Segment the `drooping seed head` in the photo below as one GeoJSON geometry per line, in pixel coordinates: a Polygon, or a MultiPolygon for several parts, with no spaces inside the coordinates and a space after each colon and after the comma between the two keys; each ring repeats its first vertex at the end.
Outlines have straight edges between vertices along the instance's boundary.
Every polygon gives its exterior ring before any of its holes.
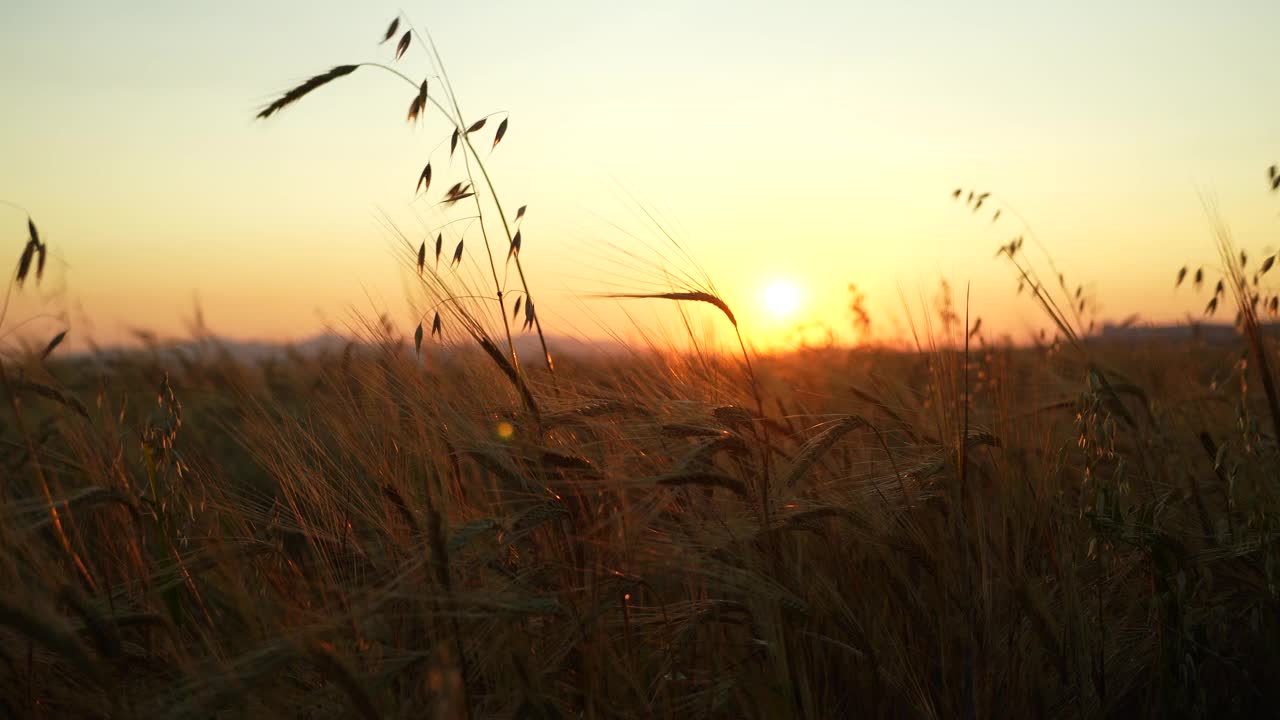
{"type": "Polygon", "coordinates": [[[518,256],[521,248],[521,231],[517,230],[512,240],[507,259],[509,262],[513,256],[518,256]]]}
{"type": "Polygon", "coordinates": [[[428,99],[428,80],[424,79],[417,94],[412,101],[407,114],[407,121],[412,123],[417,120],[425,110],[428,99]]]}
{"type": "Polygon", "coordinates": [[[429,189],[432,177],[432,170],[430,162],[428,162],[420,174],[415,191],[415,193],[424,192],[428,191],[429,189]]]}
{"type": "Polygon", "coordinates": [[[380,44],[387,42],[393,37],[399,28],[400,20],[398,16],[392,20],[385,32],[382,40],[380,44]]]}
{"type": "Polygon", "coordinates": [[[499,144],[505,135],[508,128],[508,119],[504,118],[499,125],[494,137],[491,150],[499,144]]]}
{"type": "Polygon", "coordinates": [[[526,299],[525,306],[525,316],[522,328],[527,330],[535,326],[535,318],[536,318],[533,301],[531,299],[526,299]]]}
{"type": "Polygon", "coordinates": [[[325,73],[317,75],[288,91],[279,98],[262,109],[257,115],[257,119],[266,119],[320,87],[355,71],[359,65],[341,65],[333,68],[325,73]]]}
{"type": "Polygon", "coordinates": [[[16,278],[16,282],[20,288],[23,285],[30,270],[31,265],[37,245],[30,240],[25,246],[22,254],[20,260],[16,278]]]}
{"type": "Polygon", "coordinates": [[[42,360],[48,357],[53,351],[65,338],[67,334],[67,330],[63,330],[54,336],[49,342],[39,356],[42,360]]]}

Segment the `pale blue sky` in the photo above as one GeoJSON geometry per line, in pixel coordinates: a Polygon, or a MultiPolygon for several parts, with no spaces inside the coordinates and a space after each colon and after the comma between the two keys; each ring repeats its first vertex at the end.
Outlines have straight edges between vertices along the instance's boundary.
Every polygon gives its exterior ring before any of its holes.
{"type": "MultiPolygon", "coordinates": [[[[898,291],[933,287],[939,275],[974,283],[975,312],[1014,331],[1036,318],[1033,309],[1011,302],[1013,279],[990,255],[1012,230],[965,218],[946,195],[958,183],[996,191],[1022,211],[1074,278],[1092,282],[1106,313],[1169,319],[1201,305],[1170,291],[1172,273],[1184,260],[1214,257],[1197,190],[1214,192],[1243,245],[1276,244],[1280,200],[1265,191],[1265,167],[1280,159],[1280,2],[1030,3],[476,2],[404,6],[411,18],[433,30],[468,115],[509,109],[512,130],[491,161],[508,205],[530,204],[525,255],[537,289],[594,291],[583,252],[609,231],[595,216],[630,221],[611,178],[663,209],[730,299],[751,306],[758,287],[779,275],[805,286],[808,313],[841,327],[845,283],[858,282],[882,311],[896,310],[898,291]]],[[[253,122],[254,110],[292,83],[338,63],[390,59],[376,39],[400,5],[388,3],[8,2],[0,9],[0,197],[29,207],[65,262],[68,295],[90,309],[95,336],[110,341],[128,324],[175,331],[197,293],[215,330],[236,336],[308,335],[353,306],[368,311],[365,291],[394,310],[403,307],[403,284],[376,216],[382,209],[410,224],[411,187],[425,155],[448,131],[437,121],[412,130],[402,121],[407,91],[392,77],[357,73],[266,123],[253,122]]],[[[591,330],[568,291],[542,307],[578,330],[591,330]]],[[[15,254],[23,242],[21,217],[0,214],[15,254]]],[[[427,70],[414,51],[402,63],[413,76],[427,70]]]]}

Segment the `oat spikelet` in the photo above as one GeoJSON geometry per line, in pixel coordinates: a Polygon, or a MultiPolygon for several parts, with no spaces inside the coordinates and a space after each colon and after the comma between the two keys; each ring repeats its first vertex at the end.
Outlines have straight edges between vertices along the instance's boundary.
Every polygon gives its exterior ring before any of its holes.
{"type": "Polygon", "coordinates": [[[428,100],[428,80],[424,79],[421,85],[418,93],[413,100],[407,114],[407,121],[411,123],[417,120],[424,111],[428,100]]]}
{"type": "Polygon", "coordinates": [[[442,254],[442,233],[438,233],[435,243],[435,256],[437,267],[442,254]]]}
{"type": "Polygon", "coordinates": [[[425,240],[420,246],[417,256],[417,273],[421,276],[424,270],[425,262],[426,244],[425,246],[425,240]]]}
{"type": "Polygon", "coordinates": [[[499,125],[494,137],[491,149],[495,148],[502,140],[505,135],[508,128],[508,119],[504,118],[499,125]]]}
{"type": "Polygon", "coordinates": [[[395,17],[386,30],[383,38],[380,44],[382,44],[390,40],[396,33],[399,27],[400,21],[399,17],[395,17]]]}
{"type": "Polygon", "coordinates": [[[67,331],[63,330],[54,336],[46,346],[40,355],[40,359],[45,359],[53,352],[66,337],[67,331]]]}
{"type": "Polygon", "coordinates": [[[350,74],[357,69],[359,65],[341,65],[333,68],[327,72],[313,77],[303,83],[288,91],[275,101],[268,105],[257,114],[257,119],[266,119],[315,90],[339,78],[350,74]]]}
{"type": "Polygon", "coordinates": [[[452,205],[461,200],[473,196],[475,192],[471,192],[472,185],[469,183],[458,182],[449,189],[443,202],[447,205],[452,205]]]}
{"type": "Polygon", "coordinates": [[[395,56],[396,60],[400,59],[408,49],[410,44],[412,32],[407,30],[402,36],[397,44],[395,56]]]}
{"type": "Polygon", "coordinates": [[[487,118],[481,118],[481,119],[472,124],[467,130],[467,135],[478,131],[484,127],[487,121],[487,118]]]}
{"type": "Polygon", "coordinates": [[[420,174],[415,192],[416,193],[429,191],[429,189],[432,177],[432,170],[430,162],[428,162],[420,174]]]}
{"type": "Polygon", "coordinates": [[[535,321],[535,313],[533,301],[530,299],[526,299],[525,306],[525,318],[522,327],[523,330],[528,330],[534,327],[535,321]]]}
{"type": "Polygon", "coordinates": [[[509,262],[513,256],[518,256],[521,248],[521,231],[517,230],[512,240],[507,259],[509,262]]]}
{"type": "Polygon", "coordinates": [[[464,240],[460,240],[456,248],[451,262],[451,266],[455,266],[459,264],[462,258],[464,246],[464,240]]]}
{"type": "Polygon", "coordinates": [[[20,288],[24,283],[26,278],[29,273],[31,265],[37,245],[34,244],[28,241],[20,258],[16,279],[16,283],[20,288]]]}

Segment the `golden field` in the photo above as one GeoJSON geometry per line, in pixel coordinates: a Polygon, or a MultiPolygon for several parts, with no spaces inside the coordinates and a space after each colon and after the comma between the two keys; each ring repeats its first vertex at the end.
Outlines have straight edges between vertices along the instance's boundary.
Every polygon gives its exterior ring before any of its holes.
{"type": "MultiPolygon", "coordinates": [[[[371,319],[343,344],[249,356],[197,329],[191,341],[69,355],[58,337],[4,353],[0,372],[0,714],[16,717],[714,718],[1267,716],[1280,706],[1280,405],[1275,388],[1276,338],[1262,318],[1278,308],[1266,280],[1276,256],[1250,258],[1217,226],[1219,268],[1166,268],[1236,324],[1209,334],[1111,336],[1098,330],[1090,301],[1019,235],[999,250],[1026,302],[1054,329],[1026,346],[992,338],[947,289],[917,313],[904,345],[759,352],[738,331],[738,316],[680,242],[660,231],[650,248],[616,247],[621,266],[638,267],[640,291],[611,294],[623,303],[662,303],[679,314],[666,339],[617,345],[611,354],[563,353],[532,302],[539,285],[520,263],[522,208],[506,207],[484,162],[505,137],[506,116],[465,116],[430,39],[396,20],[382,38],[397,56],[422,48],[439,72],[422,81],[386,64],[339,65],[315,75],[259,110],[264,121],[330,84],[386,70],[404,80],[408,122],[428,115],[450,126],[414,188],[442,212],[473,213],[464,235],[391,233],[418,317],[371,319]],[[723,343],[704,345],[691,315],[721,327],[723,343]],[[643,266],[654,247],[672,266],[643,266]]],[[[40,287],[48,247],[34,218],[18,243],[10,297],[40,287]]],[[[1006,209],[990,193],[955,190],[955,200],[986,223],[1006,209]]],[[[4,303],[0,339],[21,322],[4,303]]],[[[853,321],[865,333],[870,320],[855,300],[853,321]]]]}

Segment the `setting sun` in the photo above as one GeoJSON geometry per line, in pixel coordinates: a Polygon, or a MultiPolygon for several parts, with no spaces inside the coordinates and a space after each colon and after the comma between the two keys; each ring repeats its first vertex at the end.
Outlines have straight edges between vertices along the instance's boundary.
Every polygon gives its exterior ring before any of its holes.
{"type": "Polygon", "coordinates": [[[801,303],[800,291],[794,283],[788,280],[780,279],[772,282],[763,288],[760,297],[762,306],[769,315],[777,319],[784,319],[789,318],[795,314],[801,303]]]}

